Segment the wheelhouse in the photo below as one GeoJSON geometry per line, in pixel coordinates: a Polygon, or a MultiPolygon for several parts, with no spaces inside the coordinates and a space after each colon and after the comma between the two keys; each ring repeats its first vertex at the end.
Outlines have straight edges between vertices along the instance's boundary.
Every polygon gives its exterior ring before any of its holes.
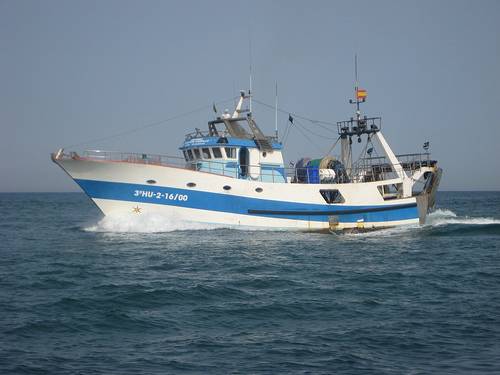
{"type": "Polygon", "coordinates": [[[243,91],[239,102],[233,114],[226,113],[214,120],[208,122],[208,131],[204,132],[199,129],[192,133],[187,134],[184,143],[180,149],[189,168],[199,171],[219,174],[243,179],[256,180],[267,182],[282,183],[287,182],[285,173],[283,157],[281,152],[282,146],[275,137],[265,136],[259,128],[253,119],[251,113],[242,109],[243,100],[248,98],[243,91]],[[240,116],[244,112],[248,112],[246,116],[240,116]]]}
{"type": "Polygon", "coordinates": [[[253,140],[227,137],[213,137],[200,135],[199,137],[190,139],[185,141],[181,149],[188,168],[199,171],[219,174],[244,179],[257,180],[265,182],[286,182],[285,170],[281,150],[281,144],[277,142],[271,143],[271,149],[264,150],[260,149],[253,140]]]}

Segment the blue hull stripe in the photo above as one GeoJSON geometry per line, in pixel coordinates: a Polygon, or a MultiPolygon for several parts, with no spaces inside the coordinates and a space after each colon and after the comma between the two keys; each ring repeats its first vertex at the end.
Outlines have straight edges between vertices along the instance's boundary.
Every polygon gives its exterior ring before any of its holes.
{"type": "Polygon", "coordinates": [[[344,209],[313,211],[289,211],[291,210],[284,211],[262,210],[256,210],[250,209],[247,211],[251,214],[258,214],[281,215],[342,215],[362,213],[367,213],[384,211],[407,208],[417,207],[417,203],[411,203],[407,204],[403,204],[387,206],[381,206],[350,209],[344,209]]]}
{"type": "Polygon", "coordinates": [[[215,193],[186,189],[171,188],[158,186],[78,179],[74,179],[90,198],[157,204],[229,213],[268,217],[276,217],[276,212],[282,218],[297,220],[328,222],[330,215],[337,215],[340,223],[352,223],[362,220],[366,222],[377,222],[405,220],[418,218],[418,211],[415,203],[409,204],[378,206],[357,206],[299,203],[237,196],[230,193],[215,193]]]}

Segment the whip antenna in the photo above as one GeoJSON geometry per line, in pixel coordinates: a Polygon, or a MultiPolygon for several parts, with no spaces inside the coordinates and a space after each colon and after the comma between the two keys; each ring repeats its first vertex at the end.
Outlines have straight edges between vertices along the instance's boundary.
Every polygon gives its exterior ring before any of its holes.
{"type": "Polygon", "coordinates": [[[278,141],[278,85],[276,80],[275,85],[275,131],[276,141],[278,141]]]}
{"type": "Polygon", "coordinates": [[[252,86],[252,53],[251,42],[251,38],[249,38],[249,92],[248,90],[249,96],[249,114],[252,115],[252,93],[253,95],[252,86]]]}

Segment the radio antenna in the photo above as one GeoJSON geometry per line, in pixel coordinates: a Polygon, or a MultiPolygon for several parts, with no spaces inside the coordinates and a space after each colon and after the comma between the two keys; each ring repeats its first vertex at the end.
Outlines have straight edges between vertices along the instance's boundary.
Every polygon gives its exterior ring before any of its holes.
{"type": "Polygon", "coordinates": [[[252,113],[252,97],[253,93],[252,88],[252,54],[251,37],[249,37],[249,110],[250,116],[252,113]]]}
{"type": "Polygon", "coordinates": [[[278,85],[276,80],[275,85],[275,131],[276,141],[278,141],[278,85]]]}
{"type": "Polygon", "coordinates": [[[355,55],[355,87],[357,90],[358,86],[358,77],[357,60],[357,52],[355,55]]]}
{"type": "Polygon", "coordinates": [[[358,80],[358,71],[357,56],[357,52],[355,55],[355,91],[357,110],[356,112],[358,120],[359,120],[360,116],[360,105],[359,107],[360,102],[358,96],[359,83],[358,80]]]}

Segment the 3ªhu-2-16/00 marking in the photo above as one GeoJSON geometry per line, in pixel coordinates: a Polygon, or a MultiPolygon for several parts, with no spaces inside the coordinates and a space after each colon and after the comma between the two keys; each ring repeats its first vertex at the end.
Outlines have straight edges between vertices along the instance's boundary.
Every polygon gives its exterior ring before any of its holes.
{"type": "Polygon", "coordinates": [[[181,201],[187,201],[188,199],[188,195],[184,194],[172,193],[166,193],[150,191],[142,190],[135,190],[133,195],[136,197],[151,198],[181,201]]]}

